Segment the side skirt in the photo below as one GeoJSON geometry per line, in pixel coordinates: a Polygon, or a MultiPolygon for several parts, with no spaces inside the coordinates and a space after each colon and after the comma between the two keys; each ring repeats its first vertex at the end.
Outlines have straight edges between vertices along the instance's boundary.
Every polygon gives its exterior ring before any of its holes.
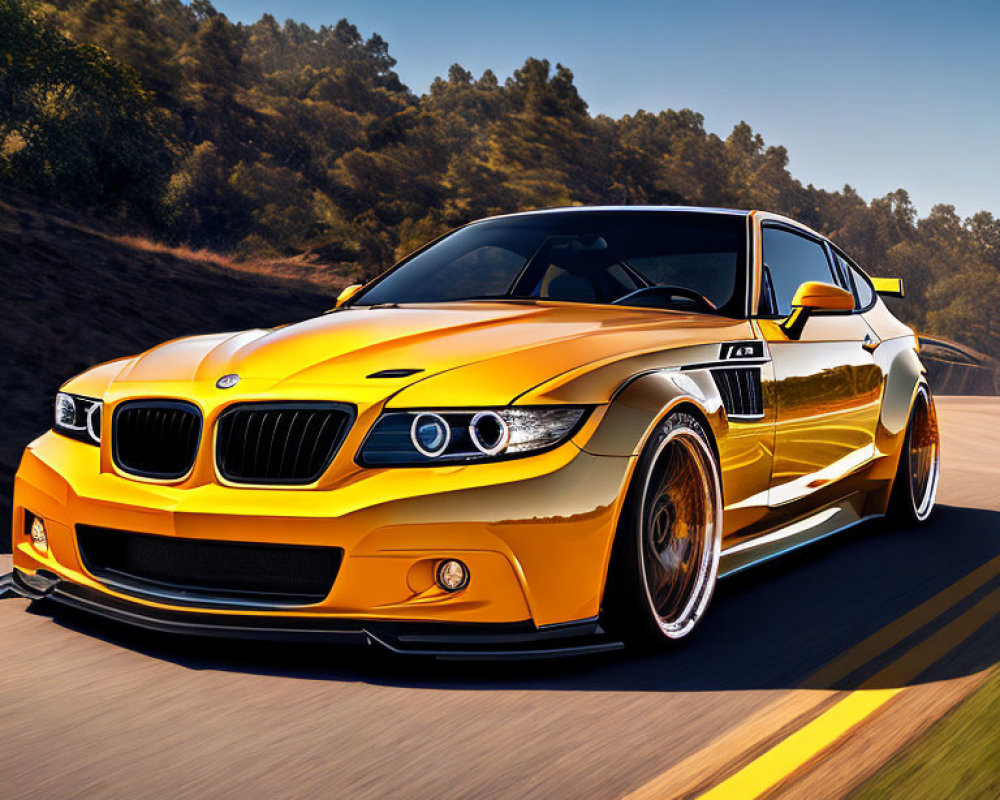
{"type": "Polygon", "coordinates": [[[857,495],[844,499],[802,519],[754,538],[728,547],[721,552],[719,578],[726,577],[849,529],[863,522],[881,517],[881,514],[861,516],[858,505],[851,501],[858,499],[857,495]]]}

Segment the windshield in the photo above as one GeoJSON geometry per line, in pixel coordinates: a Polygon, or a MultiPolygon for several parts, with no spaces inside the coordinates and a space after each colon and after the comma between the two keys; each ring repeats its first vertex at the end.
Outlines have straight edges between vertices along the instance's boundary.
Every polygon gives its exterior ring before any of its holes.
{"type": "Polygon", "coordinates": [[[675,211],[575,211],[536,214],[486,220],[463,227],[425,248],[372,283],[348,304],[354,306],[489,299],[531,299],[673,308],[736,316],[744,316],[746,220],[738,215],[675,211]]]}

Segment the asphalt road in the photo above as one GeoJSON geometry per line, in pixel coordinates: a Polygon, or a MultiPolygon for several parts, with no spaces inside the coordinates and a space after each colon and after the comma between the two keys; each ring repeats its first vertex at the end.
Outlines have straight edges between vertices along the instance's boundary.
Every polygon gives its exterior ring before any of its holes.
{"type": "MultiPolygon", "coordinates": [[[[920,530],[894,530],[876,522],[722,583],[705,622],[693,638],[669,653],[510,665],[447,665],[386,659],[361,650],[182,640],[153,636],[11,599],[0,601],[0,798],[108,797],[543,798],[675,797],[706,789],[882,669],[923,634],[915,635],[834,681],[817,671],[1000,554],[1000,399],[944,398],[939,403],[944,436],[941,506],[932,524],[920,530]]],[[[989,622],[932,652],[928,668],[900,683],[908,687],[875,719],[883,749],[858,746],[859,756],[805,793],[809,776],[782,787],[786,796],[840,796],[892,753],[886,742],[903,742],[926,716],[943,712],[1000,660],[1000,606],[989,622]]],[[[948,622],[1000,584],[996,577],[947,609],[938,622],[948,622]]],[[[833,770],[834,756],[816,768],[833,770]]]]}

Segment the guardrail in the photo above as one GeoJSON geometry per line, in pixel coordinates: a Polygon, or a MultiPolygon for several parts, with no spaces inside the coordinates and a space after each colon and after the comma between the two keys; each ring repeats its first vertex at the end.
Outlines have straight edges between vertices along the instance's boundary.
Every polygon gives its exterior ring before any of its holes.
{"type": "Polygon", "coordinates": [[[934,337],[920,336],[921,358],[928,371],[928,379],[932,389],[937,395],[1000,395],[1000,362],[987,356],[951,342],[934,337]]]}

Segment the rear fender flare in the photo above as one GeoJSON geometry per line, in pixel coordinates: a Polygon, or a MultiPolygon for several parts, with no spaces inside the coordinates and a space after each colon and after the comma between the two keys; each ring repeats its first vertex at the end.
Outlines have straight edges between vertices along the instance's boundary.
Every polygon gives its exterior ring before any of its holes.
{"type": "Polygon", "coordinates": [[[880,418],[880,426],[883,432],[892,437],[898,436],[904,432],[907,425],[912,407],[919,385],[926,382],[925,375],[926,371],[913,347],[902,347],[892,358],[886,371],[886,379],[880,418]]]}
{"type": "Polygon", "coordinates": [[[868,476],[882,487],[873,491],[868,499],[865,510],[865,514],[883,514],[887,508],[892,484],[896,475],[912,408],[920,385],[927,385],[926,371],[917,354],[913,340],[907,337],[899,340],[895,352],[886,354],[885,383],[879,419],[875,439],[876,454],[882,454],[872,465],[868,476]]]}

